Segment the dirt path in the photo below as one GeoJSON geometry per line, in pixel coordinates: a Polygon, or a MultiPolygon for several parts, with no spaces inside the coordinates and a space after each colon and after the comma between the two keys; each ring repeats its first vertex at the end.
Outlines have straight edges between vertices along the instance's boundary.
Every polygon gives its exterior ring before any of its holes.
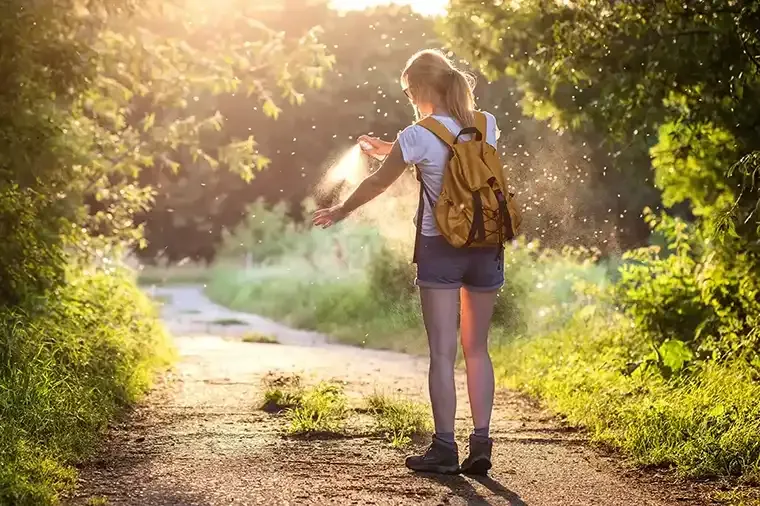
{"type": "MultiPolygon", "coordinates": [[[[624,470],[614,459],[589,449],[580,433],[562,428],[549,416],[515,393],[499,391],[494,417],[495,467],[488,480],[412,474],[403,467],[403,453],[390,448],[381,438],[365,435],[308,441],[281,436],[283,417],[258,411],[263,379],[267,374],[300,374],[309,381],[325,379],[343,382],[348,393],[358,398],[379,389],[401,393],[427,402],[425,373],[428,361],[400,354],[330,345],[323,336],[293,330],[259,317],[231,312],[209,302],[196,287],[161,289],[155,294],[166,299],[164,319],[175,334],[181,358],[175,372],[165,377],[148,398],[123,422],[114,426],[100,454],[82,469],[79,491],[70,504],[85,504],[91,496],[105,496],[110,504],[147,505],[289,505],[314,504],[433,505],[528,505],[532,506],[591,505],[600,506],[700,504],[699,491],[685,486],[664,486],[660,480],[624,470]],[[252,331],[275,335],[281,344],[244,343],[239,336],[252,331]]],[[[469,424],[466,391],[460,389],[458,425],[462,453],[469,424]]]]}

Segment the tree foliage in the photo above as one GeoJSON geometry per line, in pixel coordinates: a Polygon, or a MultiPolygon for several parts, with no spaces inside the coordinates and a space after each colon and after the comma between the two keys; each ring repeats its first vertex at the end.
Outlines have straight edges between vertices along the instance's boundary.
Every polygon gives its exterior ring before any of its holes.
{"type": "Polygon", "coordinates": [[[505,72],[516,77],[524,94],[523,105],[530,114],[551,120],[555,126],[602,133],[608,145],[622,157],[619,166],[646,177],[647,163],[630,164],[625,150],[635,154],[636,161],[653,146],[652,161],[657,183],[668,206],[687,201],[696,215],[709,217],[726,204],[736,189],[736,180],[725,177],[738,157],[757,147],[760,133],[755,99],[759,90],[757,59],[758,2],[704,0],[687,4],[673,1],[653,2],[582,1],[565,3],[548,0],[527,0],[514,7],[463,0],[455,0],[446,30],[480,67],[491,74],[505,72]],[[478,37],[464,36],[477,32],[478,37]]]}
{"type": "Polygon", "coordinates": [[[615,155],[617,169],[635,174],[640,180],[652,176],[667,208],[687,203],[695,220],[692,225],[665,215],[648,218],[653,230],[665,238],[667,251],[655,247],[629,253],[615,297],[643,333],[653,339],[654,361],[664,367],[676,355],[680,368],[684,343],[696,359],[723,359],[731,356],[754,357],[757,352],[758,282],[752,274],[759,267],[757,153],[760,142],[757,98],[760,94],[759,60],[760,2],[704,0],[686,3],[673,1],[649,2],[527,0],[509,4],[491,4],[465,0],[455,0],[445,29],[459,48],[489,75],[510,74],[520,86],[524,111],[536,117],[550,120],[554,127],[570,129],[587,136],[600,136],[615,155]]]}
{"type": "MultiPolygon", "coordinates": [[[[304,19],[321,27],[320,39],[336,58],[331,72],[325,73],[322,87],[305,90],[303,105],[283,103],[283,114],[277,118],[266,118],[256,100],[241,94],[224,93],[217,97],[200,97],[200,103],[214,101],[225,120],[221,136],[254,135],[270,163],[247,184],[227,169],[211,172],[189,160],[183,161],[183,170],[176,174],[155,168],[142,172],[143,181],[160,189],[154,206],[144,216],[148,247],[138,252],[146,261],[161,256],[172,262],[186,257],[211,260],[224,234],[246,219],[249,204],[262,197],[272,205],[287,200],[297,220],[302,199],[315,196],[324,205],[333,195],[319,193],[319,184],[331,163],[362,134],[368,133],[390,139],[415,119],[398,81],[405,61],[418,49],[448,45],[437,33],[434,20],[416,15],[407,7],[383,6],[368,10],[339,13],[331,10],[323,0],[295,0],[270,10],[260,19],[287,38],[297,38],[305,28],[304,19]],[[302,16],[291,16],[292,11],[303,12],[302,16]]],[[[644,205],[657,203],[657,194],[648,183],[629,177],[623,184],[612,168],[610,157],[597,140],[584,139],[570,133],[555,133],[541,121],[525,116],[518,105],[519,90],[515,81],[507,76],[491,80],[480,74],[476,91],[479,107],[494,112],[502,132],[500,150],[512,186],[527,209],[526,232],[546,245],[559,246],[570,243],[597,246],[609,253],[645,242],[649,230],[637,216],[644,205]],[[606,187],[617,184],[637,188],[636,192],[609,192],[606,187]]],[[[209,149],[218,141],[210,138],[209,149]]]]}
{"type": "Polygon", "coordinates": [[[211,171],[221,164],[246,180],[268,163],[251,134],[232,135],[222,130],[224,119],[213,100],[202,100],[223,93],[242,93],[258,103],[266,115],[277,116],[284,103],[300,103],[303,97],[298,87],[317,86],[332,61],[324,45],[318,43],[316,31],[307,31],[298,40],[290,40],[256,20],[257,10],[247,2],[232,0],[216,6],[167,0],[158,4],[128,0],[121,2],[73,2],[54,0],[31,3],[10,0],[4,4],[0,30],[2,90],[0,94],[0,188],[3,229],[8,229],[16,217],[14,211],[36,201],[21,217],[36,227],[12,228],[25,246],[6,245],[0,253],[4,265],[0,293],[4,303],[18,303],[31,286],[53,286],[63,262],[76,258],[107,260],[115,247],[141,239],[141,228],[136,226],[135,215],[147,210],[155,193],[139,179],[146,167],[175,172],[188,159],[211,171]],[[28,254],[34,251],[51,251],[46,260],[28,254]]]}

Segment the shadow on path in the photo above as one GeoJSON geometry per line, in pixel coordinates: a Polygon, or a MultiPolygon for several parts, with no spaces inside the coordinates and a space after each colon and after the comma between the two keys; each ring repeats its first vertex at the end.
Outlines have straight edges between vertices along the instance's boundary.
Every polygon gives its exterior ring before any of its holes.
{"type": "MultiPolygon", "coordinates": [[[[419,476],[445,486],[450,489],[452,494],[465,500],[468,506],[485,506],[493,504],[487,499],[476,490],[468,479],[461,475],[446,475],[426,473],[420,473],[419,476]]],[[[481,484],[494,495],[506,501],[509,506],[529,506],[518,495],[491,478],[486,476],[473,476],[471,478],[481,484]]]]}

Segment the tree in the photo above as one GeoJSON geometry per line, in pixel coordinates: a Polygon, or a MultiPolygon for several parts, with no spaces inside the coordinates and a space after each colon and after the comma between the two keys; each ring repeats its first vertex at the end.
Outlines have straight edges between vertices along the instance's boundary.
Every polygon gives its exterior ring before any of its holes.
{"type": "Polygon", "coordinates": [[[105,260],[126,242],[142,239],[134,217],[148,208],[154,193],[150,186],[140,185],[139,174],[146,166],[178,171],[180,160],[202,161],[209,171],[220,164],[246,179],[268,163],[251,136],[222,136],[223,119],[210,103],[199,99],[224,93],[246,93],[259,102],[266,115],[275,116],[281,111],[281,102],[298,103],[303,99],[296,86],[315,86],[332,61],[313,31],[291,42],[254,19],[254,10],[245,1],[229,0],[226,9],[168,0],[158,5],[135,1],[113,2],[68,2],[49,0],[32,3],[6,1],[0,27],[3,51],[0,66],[4,87],[0,94],[0,186],[2,231],[25,236],[22,243],[5,245],[1,253],[0,304],[16,304],[30,293],[39,293],[61,284],[66,263],[72,260],[105,260]],[[31,203],[37,204],[24,215],[26,222],[41,224],[29,230],[12,225],[15,211],[31,203]],[[46,257],[28,257],[30,252],[47,252],[46,257]],[[232,31],[222,34],[219,29],[223,21],[232,31]]]}
{"type": "Polygon", "coordinates": [[[727,175],[741,154],[756,148],[760,131],[756,113],[758,85],[756,61],[758,2],[717,1],[705,0],[688,4],[672,1],[656,2],[580,1],[570,4],[545,0],[526,0],[517,6],[485,4],[469,0],[455,0],[446,30],[485,72],[514,75],[524,94],[524,109],[535,117],[550,119],[556,127],[603,134],[610,151],[617,153],[619,170],[632,170],[641,178],[649,177],[649,167],[642,158],[650,155],[655,180],[668,207],[688,201],[694,214],[705,218],[716,216],[734,199],[737,179],[727,175]],[[476,32],[478,37],[464,36],[476,32]]]}
{"type": "MultiPolygon", "coordinates": [[[[602,135],[611,152],[631,153],[636,160],[648,156],[666,207],[687,203],[695,219],[690,225],[665,214],[647,213],[647,218],[666,241],[666,254],[653,247],[630,252],[615,291],[616,305],[623,308],[636,324],[637,331],[649,336],[659,346],[667,338],[678,347],[686,343],[698,359],[744,358],[757,366],[760,283],[751,273],[760,269],[760,236],[758,172],[760,71],[758,32],[760,28],[760,1],[632,2],[581,0],[570,3],[538,0],[498,5],[456,0],[446,29],[488,73],[513,75],[524,93],[523,108],[533,116],[550,119],[556,128],[569,128],[587,134],[602,135]],[[477,38],[465,38],[466,33],[479,33],[477,38]]],[[[649,178],[650,164],[637,163],[630,166],[618,159],[617,168],[649,178]]]]}
{"type": "MultiPolygon", "coordinates": [[[[324,75],[323,86],[305,91],[303,105],[282,104],[283,114],[276,119],[263,116],[259,102],[237,93],[199,99],[214,101],[225,121],[223,132],[234,137],[253,134],[271,162],[247,184],[223,168],[213,173],[188,163],[177,175],[156,168],[142,172],[144,182],[161,188],[154,205],[144,217],[148,247],[138,252],[147,262],[161,255],[172,262],[187,257],[207,260],[212,258],[224,233],[246,218],[248,205],[262,197],[272,205],[283,200],[290,204],[292,217],[300,219],[301,200],[313,196],[325,204],[335,195],[322,193],[319,183],[332,163],[363,132],[391,138],[413,120],[413,112],[401,90],[399,80],[404,63],[417,49],[446,46],[436,32],[435,20],[416,15],[407,7],[388,6],[342,14],[328,8],[324,1],[292,0],[288,6],[272,7],[261,20],[290,39],[299,37],[305,28],[304,19],[321,26],[321,40],[336,58],[332,71],[324,75]],[[308,12],[308,16],[290,16],[291,11],[308,12]]],[[[609,252],[640,243],[648,237],[648,229],[630,209],[641,209],[644,204],[634,206],[628,192],[613,193],[604,189],[613,173],[606,149],[600,149],[580,136],[554,132],[541,121],[523,115],[517,103],[519,92],[515,80],[506,77],[490,80],[480,74],[476,91],[479,107],[495,112],[502,130],[501,151],[511,183],[527,207],[525,233],[555,247],[570,243],[598,246],[609,252]]]]}

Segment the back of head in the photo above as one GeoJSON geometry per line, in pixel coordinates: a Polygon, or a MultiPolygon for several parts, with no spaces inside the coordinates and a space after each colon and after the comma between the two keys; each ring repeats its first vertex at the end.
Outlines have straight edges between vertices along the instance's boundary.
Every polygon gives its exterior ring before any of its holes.
{"type": "Polygon", "coordinates": [[[433,103],[440,102],[459,123],[464,128],[474,126],[474,115],[475,103],[473,91],[475,84],[475,78],[469,73],[458,69],[448,57],[439,50],[424,50],[418,52],[409,59],[401,77],[407,84],[415,100],[433,103]]]}

